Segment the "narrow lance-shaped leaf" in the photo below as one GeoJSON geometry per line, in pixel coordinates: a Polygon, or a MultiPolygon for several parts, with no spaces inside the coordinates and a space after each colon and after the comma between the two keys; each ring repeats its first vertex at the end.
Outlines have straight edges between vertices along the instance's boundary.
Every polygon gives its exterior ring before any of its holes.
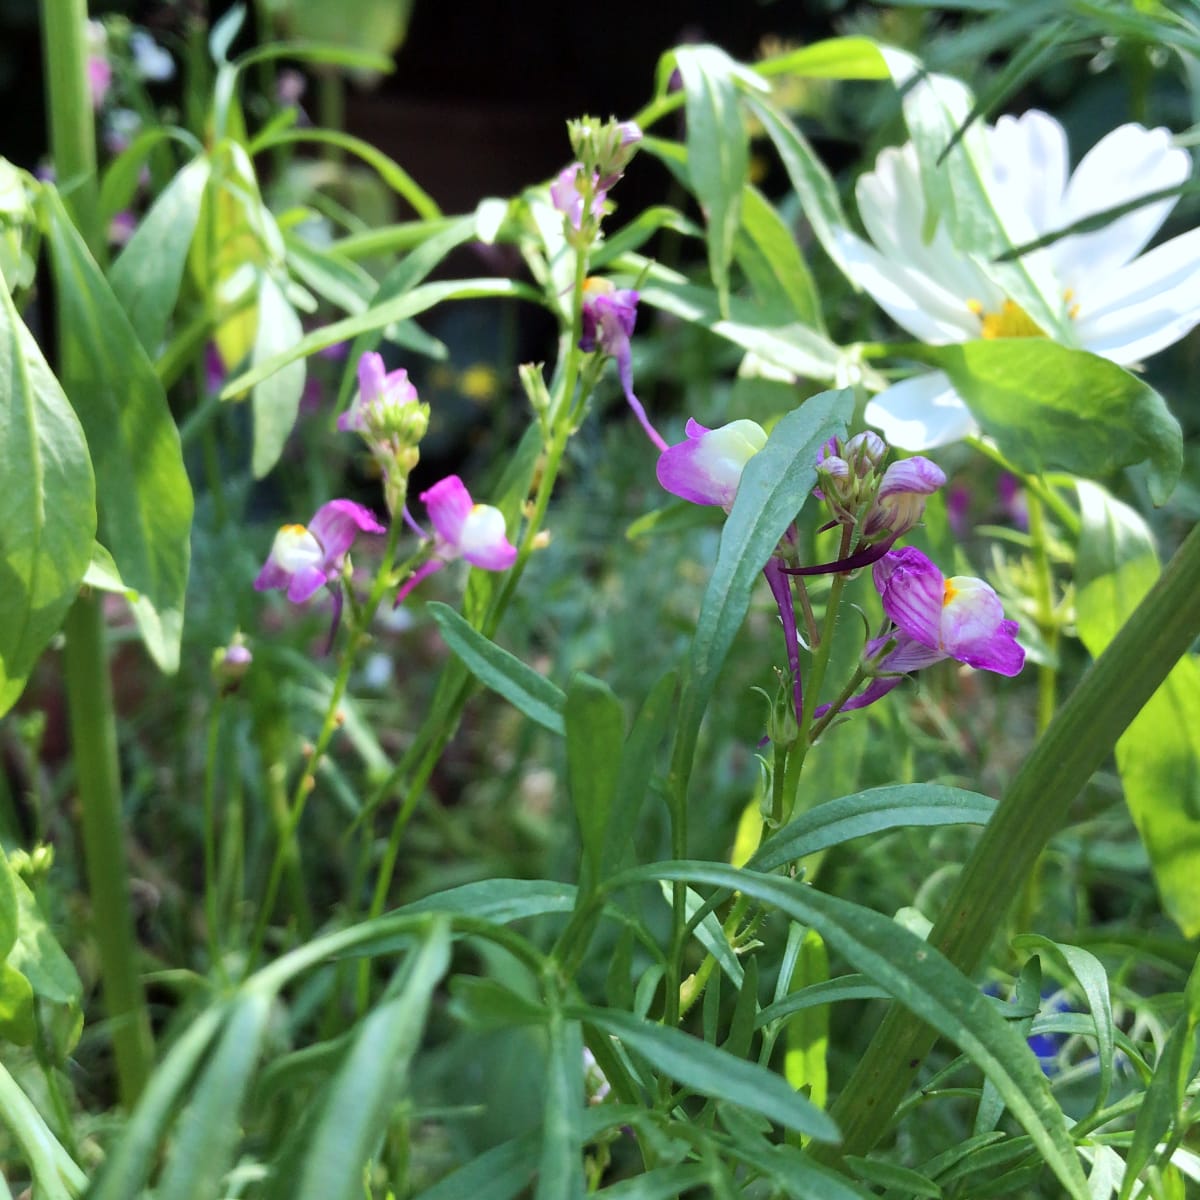
{"type": "Polygon", "coordinates": [[[0,521],[0,716],[16,701],[39,654],[60,625],[88,566],[96,526],[95,483],[82,427],[61,388],[15,308],[6,288],[0,283],[0,521]]]}
{"type": "Polygon", "coordinates": [[[567,769],[572,802],[580,830],[583,854],[583,888],[597,884],[620,769],[624,739],[624,718],[620,702],[607,685],[580,672],[571,679],[567,692],[564,713],[567,744],[567,769]]]}
{"type": "Polygon", "coordinates": [[[740,218],[742,195],[749,166],[749,142],[738,102],[738,90],[734,76],[735,63],[720,49],[708,45],[680,47],[674,54],[686,97],[688,169],[695,192],[707,219],[707,235],[710,270],[724,313],[729,302],[729,269],[740,218]]]}
{"type": "MultiPolygon", "coordinates": [[[[292,361],[259,382],[252,391],[254,422],[252,467],[255,478],[262,478],[274,467],[296,422],[306,376],[305,362],[301,359],[292,361]]],[[[263,271],[259,288],[258,321],[252,357],[254,365],[273,358],[296,344],[304,333],[298,316],[271,275],[263,271]]]]}
{"type": "Polygon", "coordinates": [[[162,669],[172,673],[178,666],[189,561],[193,500],[179,439],[160,381],[124,311],[52,189],[41,193],[62,320],[62,383],[85,431],[97,482],[100,539],[110,551],[123,581],[139,595],[131,605],[146,647],[162,669]]]}
{"type": "Polygon", "coordinates": [[[148,355],[157,355],[162,344],[169,319],[174,309],[209,178],[210,166],[207,158],[198,158],[179,172],[150,208],[109,272],[112,287],[148,355]]]}

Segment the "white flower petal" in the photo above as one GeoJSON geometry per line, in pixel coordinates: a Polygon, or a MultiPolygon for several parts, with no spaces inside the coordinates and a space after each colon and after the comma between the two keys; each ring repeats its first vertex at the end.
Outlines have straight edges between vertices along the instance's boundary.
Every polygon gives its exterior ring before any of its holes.
{"type": "Polygon", "coordinates": [[[891,445],[910,451],[923,451],[953,442],[978,432],[978,427],[966,406],[943,371],[934,371],[914,376],[893,385],[877,395],[866,405],[865,420],[880,430],[891,445]]]}
{"type": "Polygon", "coordinates": [[[843,229],[834,233],[851,279],[860,286],[900,325],[915,337],[934,345],[961,342],[979,336],[979,319],[966,306],[967,297],[955,296],[932,279],[898,260],[887,258],[865,242],[843,229]]]}
{"type": "Polygon", "coordinates": [[[1067,139],[1064,129],[1058,121],[1043,112],[1031,109],[1019,118],[1002,116],[990,132],[992,182],[999,193],[999,207],[1002,212],[1021,212],[1027,217],[1035,236],[1054,231],[1060,223],[1069,162],[1067,139]]]}
{"type": "MultiPolygon", "coordinates": [[[[1131,122],[1110,132],[1086,154],[1068,182],[1059,228],[1112,207],[1183,182],[1190,175],[1191,159],[1184,149],[1172,146],[1170,132],[1162,127],[1150,130],[1131,122]]],[[[1144,205],[1095,232],[1061,239],[1051,250],[1062,283],[1082,295],[1087,290],[1088,280],[1100,280],[1135,257],[1158,231],[1176,202],[1172,199],[1144,205]]]]}
{"type": "Polygon", "coordinates": [[[1095,296],[1088,295],[1078,317],[1078,331],[1084,347],[1124,365],[1132,364],[1176,342],[1200,322],[1200,229],[1193,230],[1162,244],[1113,274],[1095,296]]]}

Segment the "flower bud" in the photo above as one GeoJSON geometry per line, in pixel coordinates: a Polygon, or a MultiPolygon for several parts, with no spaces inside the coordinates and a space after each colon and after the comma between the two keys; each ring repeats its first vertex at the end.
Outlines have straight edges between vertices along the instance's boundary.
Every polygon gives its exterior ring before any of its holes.
{"type": "Polygon", "coordinates": [[[236,691],[252,662],[252,654],[242,635],[239,631],[231,640],[228,646],[216,648],[212,658],[212,674],[214,682],[222,695],[236,691]]]}

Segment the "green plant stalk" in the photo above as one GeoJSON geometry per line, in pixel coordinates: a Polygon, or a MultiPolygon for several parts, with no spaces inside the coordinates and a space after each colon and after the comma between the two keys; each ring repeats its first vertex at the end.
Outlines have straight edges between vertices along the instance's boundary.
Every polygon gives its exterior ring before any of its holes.
{"type": "Polygon", "coordinates": [[[216,809],[215,796],[220,744],[221,719],[224,697],[219,693],[214,699],[209,716],[203,798],[204,844],[204,900],[210,963],[221,979],[226,980],[222,956],[219,913],[216,838],[216,809]]]}
{"type": "MultiPolygon", "coordinates": [[[[976,971],[1049,840],[1064,824],[1070,804],[1113,750],[1115,742],[1200,634],[1200,526],[1196,526],[1171,560],[1165,572],[1067,700],[1035,746],[979,840],[929,936],[929,941],[967,975],[976,971]]],[[[936,1033],[906,1010],[893,1003],[831,1111],[844,1136],[839,1148],[819,1152],[826,1160],[867,1153],[881,1137],[923,1059],[936,1040],[936,1033]]]]}
{"type": "MultiPolygon", "coordinates": [[[[116,728],[101,602],[91,594],[78,597],[66,620],[65,674],[72,745],[82,816],[82,839],[106,1006],[111,1022],[119,1091],[123,1105],[133,1106],[151,1069],[155,1052],[138,968],[123,840],[116,728]]],[[[42,0],[41,9],[51,145],[64,202],[93,254],[103,263],[105,247],[99,212],[93,110],[87,81],[86,0],[42,0]]]]}
{"type": "Polygon", "coordinates": [[[48,1200],[67,1200],[82,1193],[88,1182],[84,1174],[54,1137],[35,1107],[0,1062],[0,1120],[17,1141],[32,1171],[38,1195],[48,1200]]]}
{"type": "Polygon", "coordinates": [[[268,924],[288,862],[298,858],[296,831],[315,783],[316,771],[339,723],[338,714],[358,652],[365,643],[365,636],[376,611],[392,581],[392,566],[402,524],[399,520],[392,520],[382,560],[367,601],[358,615],[342,656],[320,731],[307,762],[296,783],[280,835],[247,956],[247,973],[251,972],[260,953],[268,924]]]}
{"type": "MultiPolygon", "coordinates": [[[[1054,615],[1053,577],[1048,550],[1048,537],[1042,501],[1037,493],[1030,489],[1027,494],[1030,533],[1032,541],[1036,613],[1039,632],[1053,659],[1057,658],[1059,642],[1059,627],[1054,615]]],[[[1055,662],[1038,663],[1037,731],[1043,733],[1052,720],[1057,707],[1057,667],[1055,662]]]]}

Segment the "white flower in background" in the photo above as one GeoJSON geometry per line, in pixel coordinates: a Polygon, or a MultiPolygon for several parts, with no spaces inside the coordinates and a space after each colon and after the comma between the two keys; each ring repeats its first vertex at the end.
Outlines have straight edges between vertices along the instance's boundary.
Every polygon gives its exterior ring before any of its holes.
{"type": "MultiPolygon", "coordinates": [[[[861,177],[856,192],[861,218],[874,246],[844,231],[838,234],[850,274],[902,328],[933,346],[986,338],[1041,336],[1043,332],[985,271],[980,262],[956,247],[942,221],[929,241],[923,239],[926,211],[916,152],[911,144],[881,152],[874,171],[861,177]]],[[[1144,254],[1140,252],[1163,225],[1176,200],[1148,203],[1092,232],[1068,235],[1025,257],[1030,269],[1053,280],[1080,346],[1126,367],[1176,342],[1200,321],[1200,228],[1180,235],[1144,254]]],[[[1127,123],[1101,138],[1070,175],[1066,133],[1056,119],[1032,110],[1019,118],[1004,117],[985,131],[989,161],[988,190],[1010,236],[1022,242],[1050,234],[1110,208],[1181,183],[1191,174],[1189,153],[1172,145],[1170,131],[1127,123]]],[[[978,432],[977,425],[945,373],[930,370],[890,386],[867,405],[866,418],[891,443],[910,450],[929,449],[978,432]]]]}

